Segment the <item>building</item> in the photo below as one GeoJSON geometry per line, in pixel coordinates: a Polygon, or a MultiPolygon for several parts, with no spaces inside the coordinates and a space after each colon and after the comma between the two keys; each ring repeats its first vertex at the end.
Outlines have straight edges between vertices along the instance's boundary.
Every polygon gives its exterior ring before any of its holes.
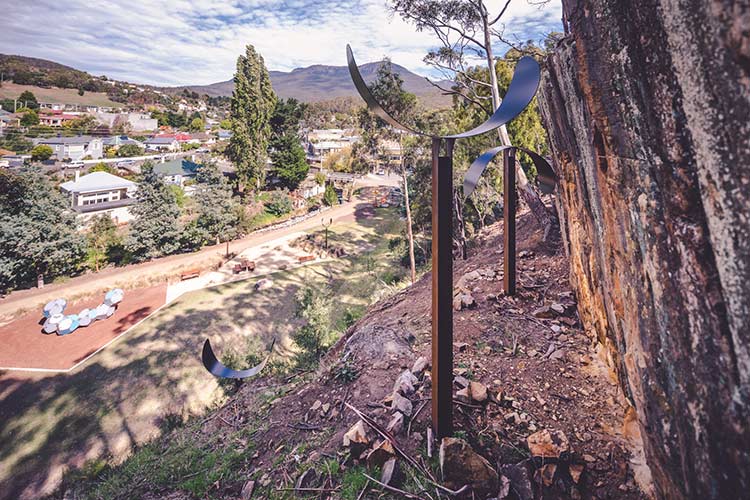
{"type": "Polygon", "coordinates": [[[125,135],[118,136],[112,136],[102,139],[103,147],[118,147],[124,145],[135,145],[142,148],[144,147],[144,144],[136,140],[132,139],[125,135]]]}
{"type": "Polygon", "coordinates": [[[137,185],[133,182],[106,172],[95,172],[81,176],[77,170],[75,180],[60,184],[61,191],[70,197],[70,207],[87,219],[93,216],[106,213],[117,223],[124,223],[132,219],[128,207],[136,202],[135,196],[137,185]]]}
{"type": "Polygon", "coordinates": [[[53,154],[51,158],[58,160],[64,160],[69,159],[75,161],[86,159],[88,156],[91,159],[100,159],[103,155],[103,146],[102,139],[89,136],[76,136],[72,137],[54,137],[35,140],[36,145],[42,144],[50,146],[53,150],[53,154]]]}
{"type": "Polygon", "coordinates": [[[297,194],[304,199],[308,199],[316,196],[321,195],[325,192],[325,186],[317,183],[314,178],[308,177],[300,183],[298,187],[295,192],[297,194]]]}
{"type": "Polygon", "coordinates": [[[177,185],[181,187],[185,187],[186,182],[194,180],[197,174],[197,171],[202,165],[186,159],[174,159],[176,160],[166,161],[154,165],[153,169],[156,174],[164,178],[165,183],[177,185]]]}
{"type": "Polygon", "coordinates": [[[6,129],[15,129],[20,127],[20,116],[2,109],[0,109],[0,135],[4,135],[6,129]]]}
{"type": "Polygon", "coordinates": [[[384,141],[381,147],[381,156],[382,160],[392,165],[396,164],[400,165],[402,158],[402,151],[400,143],[398,141],[388,140],[389,141],[384,141]]]}
{"type": "Polygon", "coordinates": [[[144,144],[147,150],[152,151],[168,151],[172,152],[179,151],[181,148],[180,143],[173,137],[154,137],[146,140],[144,144]]]}
{"type": "Polygon", "coordinates": [[[118,126],[123,126],[134,132],[152,131],[158,129],[158,120],[153,118],[147,113],[134,112],[120,113],[110,113],[101,112],[94,114],[98,121],[110,128],[118,126]]]}
{"type": "Polygon", "coordinates": [[[80,116],[75,114],[58,111],[44,112],[44,111],[39,113],[39,121],[40,125],[48,126],[53,127],[60,127],[64,124],[73,120],[80,118],[80,116]]]}
{"type": "Polygon", "coordinates": [[[233,134],[232,131],[221,129],[217,131],[217,136],[219,140],[230,140],[233,134]]]}

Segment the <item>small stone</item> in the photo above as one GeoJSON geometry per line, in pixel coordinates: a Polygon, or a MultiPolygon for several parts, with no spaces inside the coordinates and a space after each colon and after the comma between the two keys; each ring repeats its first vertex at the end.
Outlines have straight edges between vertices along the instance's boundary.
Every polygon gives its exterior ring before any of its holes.
{"type": "Polygon", "coordinates": [[[415,390],[415,385],[419,382],[416,376],[414,376],[410,370],[406,370],[401,373],[394,384],[393,390],[394,394],[399,393],[406,396],[413,394],[415,390]]]}
{"type": "Polygon", "coordinates": [[[393,400],[391,404],[391,409],[399,411],[407,417],[411,416],[413,410],[413,406],[411,401],[397,392],[393,394],[393,400]]]}
{"type": "Polygon", "coordinates": [[[565,310],[565,306],[559,303],[553,303],[549,308],[559,314],[564,314],[565,310]]]}
{"type": "Polygon", "coordinates": [[[384,440],[378,443],[368,454],[366,460],[368,467],[381,467],[391,458],[395,456],[395,451],[390,440],[384,440]]]}
{"type": "Polygon", "coordinates": [[[321,408],[322,404],[323,403],[319,400],[316,400],[310,408],[311,411],[315,411],[321,408]]]}
{"type": "Polygon", "coordinates": [[[404,418],[403,414],[399,412],[395,412],[392,417],[386,428],[388,432],[394,435],[399,434],[403,430],[404,418]]]}
{"type": "Polygon", "coordinates": [[[460,375],[458,375],[454,377],[454,383],[455,383],[461,387],[464,388],[468,387],[470,383],[470,381],[466,378],[460,375]]]}
{"type": "Polygon", "coordinates": [[[596,458],[593,456],[589,454],[585,454],[584,453],[583,458],[587,463],[592,463],[596,462],[596,458]]]}
{"type": "Polygon", "coordinates": [[[466,387],[456,392],[455,399],[458,399],[457,400],[465,403],[469,403],[471,398],[470,395],[469,389],[470,388],[466,387]]]}
{"type": "Polygon", "coordinates": [[[260,291],[265,290],[272,287],[273,285],[273,281],[267,278],[266,278],[259,280],[255,285],[255,290],[260,291]]]}
{"type": "Polygon", "coordinates": [[[528,436],[527,443],[532,456],[544,458],[559,458],[562,454],[570,451],[568,439],[562,431],[551,431],[544,429],[528,436]]]}
{"type": "Polygon", "coordinates": [[[571,464],[569,467],[569,472],[573,481],[577,484],[579,481],[581,476],[584,469],[584,465],[580,464],[571,464]]]}
{"type": "Polygon", "coordinates": [[[469,391],[471,399],[474,401],[481,403],[486,401],[488,397],[487,387],[483,384],[479,382],[471,381],[469,385],[469,391]]]}
{"type": "Polygon", "coordinates": [[[321,409],[321,414],[323,415],[327,414],[330,408],[330,404],[328,403],[324,403],[326,404],[322,404],[321,409]]]}
{"type": "Polygon", "coordinates": [[[241,500],[250,500],[254,491],[255,485],[255,481],[251,480],[246,482],[241,491],[240,496],[241,500]]]}
{"type": "Polygon", "coordinates": [[[475,452],[464,440],[456,438],[444,438],[441,443],[439,455],[439,461],[442,474],[447,486],[456,489],[461,487],[468,482],[474,493],[482,498],[496,494],[499,486],[499,478],[497,473],[485,458],[475,452]]]}
{"type": "Polygon", "coordinates": [[[368,440],[365,424],[362,420],[360,420],[352,426],[343,436],[343,445],[352,448],[366,448],[369,443],[369,438],[368,440]]]}
{"type": "Polygon", "coordinates": [[[381,482],[387,485],[393,486],[397,486],[401,481],[403,477],[400,468],[399,463],[395,457],[392,457],[384,463],[382,469],[381,478],[381,482]]]}
{"type": "Polygon", "coordinates": [[[520,422],[520,417],[517,412],[510,412],[505,414],[503,418],[506,422],[514,425],[518,425],[520,422]]]}
{"type": "Polygon", "coordinates": [[[533,316],[537,318],[546,319],[550,319],[556,316],[555,312],[548,306],[543,306],[533,311],[533,316]]]}
{"type": "Polygon", "coordinates": [[[411,369],[411,371],[415,376],[420,377],[423,372],[430,366],[429,360],[425,356],[421,356],[416,360],[411,369]]]}
{"type": "Polygon", "coordinates": [[[557,464],[547,463],[540,469],[540,473],[543,484],[548,487],[552,485],[557,467],[557,464]]]}

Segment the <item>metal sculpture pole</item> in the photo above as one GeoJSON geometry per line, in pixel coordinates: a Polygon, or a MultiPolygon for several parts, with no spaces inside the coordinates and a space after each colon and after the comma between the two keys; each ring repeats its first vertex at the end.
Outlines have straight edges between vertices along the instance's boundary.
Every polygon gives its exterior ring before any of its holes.
{"type": "Polygon", "coordinates": [[[452,413],[453,358],[453,228],[452,204],[453,194],[453,153],[454,139],[445,139],[445,156],[440,155],[441,138],[434,138],[432,142],[432,326],[432,427],[439,439],[453,434],[452,413]]]}
{"type": "Polygon", "coordinates": [[[504,291],[506,295],[511,296],[515,294],[516,290],[516,212],[515,151],[507,148],[504,152],[504,159],[503,163],[504,167],[503,179],[504,189],[504,207],[503,211],[504,227],[504,291]]]}

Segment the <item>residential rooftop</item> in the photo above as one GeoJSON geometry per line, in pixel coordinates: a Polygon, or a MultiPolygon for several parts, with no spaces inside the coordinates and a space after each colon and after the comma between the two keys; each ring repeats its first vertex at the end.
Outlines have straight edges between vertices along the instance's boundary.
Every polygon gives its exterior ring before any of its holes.
{"type": "Polygon", "coordinates": [[[82,176],[74,181],[68,181],[60,185],[60,188],[68,192],[75,193],[83,193],[87,192],[120,189],[136,189],[136,184],[131,181],[106,172],[95,172],[82,176]]]}

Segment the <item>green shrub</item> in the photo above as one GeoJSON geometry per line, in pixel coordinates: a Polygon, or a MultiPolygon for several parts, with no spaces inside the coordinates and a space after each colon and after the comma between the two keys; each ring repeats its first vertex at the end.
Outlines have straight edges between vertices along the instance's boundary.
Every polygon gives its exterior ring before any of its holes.
{"type": "Polygon", "coordinates": [[[270,193],[268,201],[265,202],[265,210],[269,213],[278,217],[290,213],[293,209],[292,199],[286,191],[282,190],[277,190],[270,193]]]}

